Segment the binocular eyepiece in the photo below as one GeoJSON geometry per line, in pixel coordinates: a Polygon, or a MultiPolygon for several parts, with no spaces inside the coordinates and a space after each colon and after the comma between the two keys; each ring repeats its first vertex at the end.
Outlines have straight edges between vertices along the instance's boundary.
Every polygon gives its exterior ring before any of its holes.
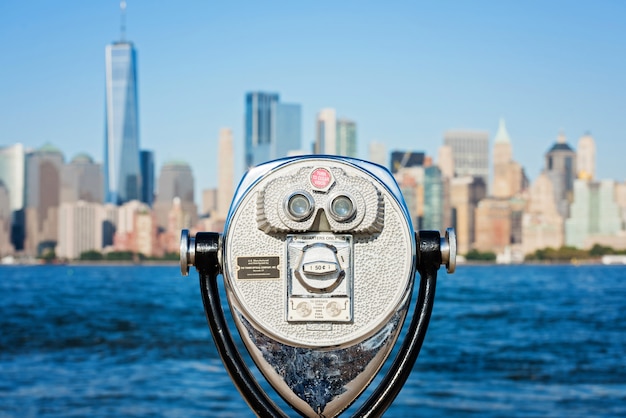
{"type": "Polygon", "coordinates": [[[217,274],[222,273],[234,323],[252,359],[269,382],[292,407],[304,416],[336,416],[353,403],[381,368],[398,339],[411,302],[416,271],[420,273],[420,289],[412,322],[397,356],[379,387],[359,410],[362,414],[382,413],[394,399],[409,374],[423,341],[432,308],[437,270],[444,264],[449,274],[456,269],[456,235],[449,227],[442,238],[437,230],[415,232],[400,190],[390,173],[380,166],[360,160],[326,156],[306,156],[273,161],[253,168],[243,178],[235,194],[222,234],[201,232],[192,237],[186,229],[181,234],[180,255],[181,274],[187,275],[191,265],[200,272],[202,294],[208,321],[224,363],[243,396],[257,414],[278,416],[282,414],[255,382],[232,341],[224,318],[216,282],[217,274]]]}

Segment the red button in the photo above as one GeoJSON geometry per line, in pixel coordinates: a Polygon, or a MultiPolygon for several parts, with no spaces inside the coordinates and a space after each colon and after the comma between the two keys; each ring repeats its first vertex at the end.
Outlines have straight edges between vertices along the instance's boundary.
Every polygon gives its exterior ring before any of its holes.
{"type": "Polygon", "coordinates": [[[324,189],[330,184],[331,180],[331,175],[329,171],[323,168],[317,168],[311,173],[310,177],[310,181],[313,187],[319,189],[324,189]]]}

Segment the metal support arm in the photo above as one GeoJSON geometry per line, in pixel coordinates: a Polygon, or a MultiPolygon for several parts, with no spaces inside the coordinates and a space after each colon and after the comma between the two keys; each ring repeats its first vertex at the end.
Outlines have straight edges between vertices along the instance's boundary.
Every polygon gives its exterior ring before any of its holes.
{"type": "MultiPolygon", "coordinates": [[[[388,371],[379,385],[354,415],[360,417],[380,416],[391,404],[399,393],[410,374],[417,358],[426,334],[434,302],[437,276],[437,271],[442,263],[446,265],[449,272],[453,272],[456,253],[456,238],[447,234],[454,234],[453,230],[448,230],[443,240],[438,231],[421,231],[416,234],[418,245],[417,269],[420,275],[419,293],[412,320],[407,331],[407,335],[388,371]]],[[[217,280],[220,269],[218,259],[219,233],[197,233],[194,243],[183,235],[183,240],[187,239],[186,263],[195,265],[200,274],[200,287],[207,320],[218,351],[233,382],[251,408],[258,416],[269,417],[286,417],[284,413],[267,395],[255,380],[240,354],[229,331],[219,295],[217,280]],[[189,249],[189,243],[194,247],[189,249]]],[[[181,243],[181,258],[183,247],[181,243]]]]}

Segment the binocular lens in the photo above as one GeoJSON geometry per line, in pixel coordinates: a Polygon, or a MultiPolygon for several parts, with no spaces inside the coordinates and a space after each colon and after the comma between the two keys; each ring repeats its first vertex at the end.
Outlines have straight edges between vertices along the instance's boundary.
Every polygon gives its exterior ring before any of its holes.
{"type": "Polygon", "coordinates": [[[308,196],[302,193],[296,193],[291,196],[288,200],[287,208],[290,216],[295,220],[301,220],[307,218],[311,214],[313,207],[312,199],[308,196]]]}
{"type": "Polygon", "coordinates": [[[355,210],[354,205],[352,201],[349,197],[344,195],[341,195],[334,198],[331,203],[331,213],[336,220],[342,221],[350,219],[354,214],[355,210]]]}

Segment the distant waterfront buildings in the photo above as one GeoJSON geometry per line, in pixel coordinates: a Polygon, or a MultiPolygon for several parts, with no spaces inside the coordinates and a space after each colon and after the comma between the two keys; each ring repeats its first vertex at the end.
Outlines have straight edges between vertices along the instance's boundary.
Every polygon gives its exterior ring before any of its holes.
{"type": "MultiPolygon", "coordinates": [[[[618,249],[626,248],[626,183],[595,179],[595,141],[588,133],[579,139],[577,151],[570,147],[562,134],[545,154],[545,167],[529,188],[522,166],[513,159],[513,144],[502,119],[493,140],[492,154],[483,150],[489,139],[480,131],[447,131],[435,166],[431,156],[419,151],[394,151],[387,155],[384,143],[370,143],[369,158],[390,168],[404,196],[415,229],[443,230],[449,226],[456,228],[458,253],[463,255],[473,250],[496,253],[498,262],[516,262],[537,250],[565,245],[588,249],[597,244],[618,249]],[[485,181],[490,154],[493,161],[490,195],[485,181]]],[[[153,151],[142,150],[139,155],[140,179],[137,197],[124,203],[107,203],[104,189],[106,168],[86,154],[79,154],[66,164],[62,152],[48,144],[36,150],[26,150],[19,144],[0,148],[0,255],[41,256],[55,254],[60,258],[77,259],[86,251],[128,251],[152,257],[177,251],[182,227],[197,231],[222,231],[234,192],[234,151],[232,130],[223,127],[219,133],[216,161],[217,188],[202,192],[203,215],[199,220],[194,198],[194,180],[191,167],[182,161],[170,161],[162,166],[155,192],[153,151]]],[[[246,158],[257,162],[300,153],[300,105],[280,104],[278,94],[250,92],[246,97],[247,111],[246,138],[246,158]]],[[[355,156],[356,148],[356,123],[337,118],[334,109],[323,109],[317,116],[315,149],[329,148],[326,153],[355,156]]]]}
{"type": "Polygon", "coordinates": [[[270,160],[285,157],[291,152],[301,150],[301,108],[299,104],[280,103],[278,93],[254,92],[246,93],[245,102],[245,167],[249,168],[270,160]]]}
{"type": "Polygon", "coordinates": [[[105,202],[119,205],[129,201],[141,199],[141,170],[139,148],[138,101],[137,89],[136,54],[134,47],[130,42],[121,41],[106,46],[105,53],[105,70],[106,112],[104,166],[105,194],[105,202]]]}

